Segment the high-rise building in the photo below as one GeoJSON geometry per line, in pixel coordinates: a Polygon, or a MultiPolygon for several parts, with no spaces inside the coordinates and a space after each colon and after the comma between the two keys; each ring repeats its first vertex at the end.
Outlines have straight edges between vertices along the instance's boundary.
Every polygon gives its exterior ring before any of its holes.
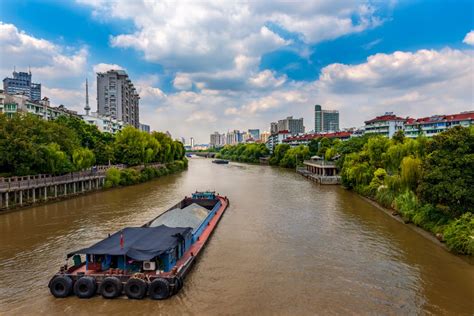
{"type": "Polygon", "coordinates": [[[288,131],[290,134],[294,135],[304,133],[305,129],[303,123],[303,118],[295,119],[291,116],[285,119],[279,120],[278,123],[278,132],[284,131],[288,131]]]}
{"type": "Polygon", "coordinates": [[[271,134],[269,132],[265,131],[261,133],[260,136],[260,140],[262,143],[266,143],[267,142],[269,137],[271,134]]]}
{"type": "Polygon", "coordinates": [[[339,112],[336,110],[322,110],[321,105],[315,105],[315,133],[334,132],[339,130],[339,112]]]}
{"type": "Polygon", "coordinates": [[[214,132],[214,133],[210,135],[210,147],[221,147],[225,145],[226,138],[225,134],[221,134],[218,132],[214,132]]]}
{"type": "Polygon", "coordinates": [[[271,134],[275,134],[278,133],[278,123],[274,122],[271,122],[270,128],[270,132],[271,134]]]}
{"type": "Polygon", "coordinates": [[[102,115],[106,115],[122,121],[126,124],[139,128],[140,127],[139,116],[139,100],[140,98],[133,84],[124,70],[110,70],[103,73],[97,73],[97,91],[98,113],[102,115]]]}
{"type": "Polygon", "coordinates": [[[260,138],[260,130],[258,129],[249,129],[248,132],[249,135],[250,133],[250,137],[255,141],[259,140],[260,138]]]}
{"type": "Polygon", "coordinates": [[[193,149],[195,144],[193,136],[192,138],[191,136],[190,141],[191,149],[193,149]]]}
{"type": "Polygon", "coordinates": [[[37,83],[32,83],[31,80],[32,76],[31,72],[19,72],[13,71],[13,78],[3,78],[3,86],[5,93],[10,95],[21,94],[26,96],[30,100],[39,102],[41,99],[41,84],[37,83]]]}
{"type": "Polygon", "coordinates": [[[242,142],[243,140],[243,133],[242,133],[238,130],[234,130],[226,133],[226,144],[230,145],[234,145],[242,142]]]}

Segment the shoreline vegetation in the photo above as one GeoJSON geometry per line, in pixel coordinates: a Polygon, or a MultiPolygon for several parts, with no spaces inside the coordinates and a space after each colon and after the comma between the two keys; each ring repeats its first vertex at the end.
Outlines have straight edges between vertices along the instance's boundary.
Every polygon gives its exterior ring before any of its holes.
{"type": "Polygon", "coordinates": [[[188,165],[183,144],[178,141],[172,140],[167,134],[159,132],[146,133],[131,126],[127,126],[115,135],[101,132],[97,127],[77,118],[62,116],[53,121],[47,121],[30,114],[18,115],[8,118],[0,113],[0,177],[7,177],[45,174],[55,176],[69,174],[73,172],[93,169],[97,165],[124,165],[128,167],[119,169],[114,167],[107,169],[103,189],[136,184],[186,169],[188,165]]]}
{"type": "MultiPolygon", "coordinates": [[[[392,215],[400,216],[404,223],[411,223],[431,234],[453,253],[470,256],[474,256],[474,195],[472,191],[474,187],[474,128],[454,127],[431,138],[421,136],[415,139],[406,138],[402,131],[397,132],[392,139],[375,135],[368,135],[352,138],[346,141],[323,138],[313,140],[307,145],[291,147],[287,144],[278,144],[269,160],[270,165],[288,168],[294,168],[313,155],[317,155],[329,160],[338,157],[336,161],[342,180],[343,187],[353,191],[387,209],[393,210],[392,215]]],[[[242,162],[258,162],[259,158],[269,154],[258,144],[241,144],[233,146],[224,146],[216,157],[242,162]]]]}

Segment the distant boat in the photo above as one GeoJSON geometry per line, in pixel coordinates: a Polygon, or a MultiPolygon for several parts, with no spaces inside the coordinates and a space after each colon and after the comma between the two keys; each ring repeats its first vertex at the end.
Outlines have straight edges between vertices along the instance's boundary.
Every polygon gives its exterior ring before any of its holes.
{"type": "Polygon", "coordinates": [[[152,299],[165,299],[177,293],[183,285],[183,280],[208,240],[229,204],[228,198],[211,192],[194,192],[191,197],[186,197],[174,206],[154,219],[140,227],[128,227],[121,230],[90,247],[71,252],[66,256],[74,261],[72,266],[65,265],[61,267],[59,272],[54,275],[49,284],[51,294],[60,298],[75,294],[80,298],[89,298],[99,293],[105,298],[111,299],[120,296],[123,292],[131,299],[141,299],[148,295],[152,299]]]}
{"type": "Polygon", "coordinates": [[[186,157],[191,158],[192,156],[192,154],[186,154],[186,157]]]}
{"type": "Polygon", "coordinates": [[[220,159],[216,159],[212,161],[213,163],[218,164],[227,164],[230,162],[227,160],[220,159]]]}

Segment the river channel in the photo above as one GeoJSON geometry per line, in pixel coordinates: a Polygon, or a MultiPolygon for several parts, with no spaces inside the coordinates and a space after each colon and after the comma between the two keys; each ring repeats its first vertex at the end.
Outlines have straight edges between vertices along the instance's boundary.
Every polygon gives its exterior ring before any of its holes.
{"type": "Polygon", "coordinates": [[[443,314],[470,315],[474,313],[474,265],[449,253],[404,225],[394,220],[355,194],[336,186],[319,186],[291,171],[265,166],[240,164],[216,165],[207,159],[191,158],[187,171],[138,185],[94,193],[72,199],[11,212],[0,215],[0,315],[45,314],[51,315],[132,314],[196,314],[200,315],[229,314],[280,314],[291,315],[314,314],[443,314]],[[185,281],[185,286],[178,295],[164,301],[116,299],[106,300],[99,296],[86,300],[76,298],[56,299],[50,295],[47,286],[48,280],[64,262],[66,253],[89,245],[126,226],[139,226],[196,190],[211,189],[229,197],[230,205],[202,255],[185,281]]]}

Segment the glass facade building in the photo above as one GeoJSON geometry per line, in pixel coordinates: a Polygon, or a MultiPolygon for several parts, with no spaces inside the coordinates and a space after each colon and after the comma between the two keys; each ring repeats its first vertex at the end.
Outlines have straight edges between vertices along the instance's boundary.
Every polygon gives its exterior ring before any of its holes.
{"type": "Polygon", "coordinates": [[[339,131],[339,112],[336,110],[323,110],[321,105],[315,105],[315,132],[317,133],[330,132],[334,132],[339,131]]]}

